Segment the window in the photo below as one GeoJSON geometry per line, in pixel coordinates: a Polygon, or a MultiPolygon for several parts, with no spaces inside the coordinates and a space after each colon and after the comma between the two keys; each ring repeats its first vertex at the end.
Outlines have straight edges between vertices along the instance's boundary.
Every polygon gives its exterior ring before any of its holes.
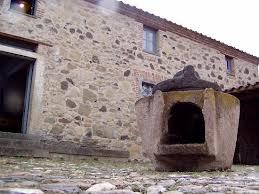
{"type": "Polygon", "coordinates": [[[25,14],[34,15],[35,5],[35,0],[11,0],[11,3],[10,8],[17,11],[25,14]]]}
{"type": "Polygon", "coordinates": [[[225,56],[227,68],[227,73],[231,75],[235,74],[234,73],[234,66],[233,68],[234,64],[234,59],[233,58],[229,56],[225,56]]]}
{"type": "Polygon", "coordinates": [[[157,30],[147,27],[144,27],[144,51],[147,51],[145,52],[156,54],[157,52],[157,30]]]}
{"type": "Polygon", "coordinates": [[[154,84],[148,83],[146,82],[142,82],[141,89],[141,93],[143,97],[151,96],[153,91],[154,84]]]}

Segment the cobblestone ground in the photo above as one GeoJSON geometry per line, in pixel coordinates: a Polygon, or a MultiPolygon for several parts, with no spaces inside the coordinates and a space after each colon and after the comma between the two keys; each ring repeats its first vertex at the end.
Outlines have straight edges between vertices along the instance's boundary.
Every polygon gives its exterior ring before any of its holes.
{"type": "Polygon", "coordinates": [[[7,190],[13,190],[17,188],[15,193],[104,193],[108,194],[119,193],[132,193],[136,192],[143,193],[206,193],[259,193],[259,167],[255,166],[233,166],[232,170],[221,172],[188,172],[184,173],[176,172],[155,172],[150,164],[146,163],[115,161],[91,158],[82,160],[78,159],[74,160],[68,159],[65,160],[60,158],[48,159],[14,158],[0,157],[0,193],[7,190]],[[35,189],[33,190],[21,190],[23,189],[35,189]]]}

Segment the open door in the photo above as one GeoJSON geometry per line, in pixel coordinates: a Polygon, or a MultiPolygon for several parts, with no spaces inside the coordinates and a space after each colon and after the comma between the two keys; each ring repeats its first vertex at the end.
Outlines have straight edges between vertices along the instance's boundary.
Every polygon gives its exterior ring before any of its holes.
{"type": "Polygon", "coordinates": [[[29,105],[30,103],[31,85],[33,71],[33,67],[35,60],[33,59],[8,53],[4,52],[0,52],[0,131],[6,132],[19,133],[26,133],[28,123],[29,105]]]}

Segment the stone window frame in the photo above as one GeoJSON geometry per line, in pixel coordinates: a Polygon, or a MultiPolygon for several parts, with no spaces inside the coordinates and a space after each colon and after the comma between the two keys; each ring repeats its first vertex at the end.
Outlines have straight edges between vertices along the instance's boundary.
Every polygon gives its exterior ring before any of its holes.
{"type": "Polygon", "coordinates": [[[32,18],[36,18],[34,19],[38,18],[37,15],[37,14],[39,10],[39,5],[38,7],[39,1],[40,0],[34,0],[34,8],[32,16],[31,14],[29,14],[23,13],[15,10],[11,8],[11,0],[2,0],[4,1],[3,3],[3,7],[5,7],[5,9],[13,13],[18,14],[32,18]]]}
{"type": "Polygon", "coordinates": [[[159,30],[155,28],[153,28],[149,26],[143,25],[143,51],[150,54],[157,55],[159,54],[159,30]],[[154,37],[153,41],[152,42],[154,48],[153,51],[149,50],[148,51],[145,47],[145,42],[147,41],[145,37],[146,30],[147,31],[153,33],[154,37]]]}
{"type": "Polygon", "coordinates": [[[144,90],[143,89],[143,83],[145,83],[149,85],[153,85],[153,87],[154,87],[156,83],[154,81],[148,80],[142,78],[142,79],[139,80],[139,88],[140,96],[143,97],[147,97],[152,95],[146,95],[148,96],[143,95],[144,90]]]}
{"type": "Polygon", "coordinates": [[[226,55],[225,54],[226,69],[227,75],[231,76],[235,76],[235,62],[234,57],[233,57],[226,55]]]}

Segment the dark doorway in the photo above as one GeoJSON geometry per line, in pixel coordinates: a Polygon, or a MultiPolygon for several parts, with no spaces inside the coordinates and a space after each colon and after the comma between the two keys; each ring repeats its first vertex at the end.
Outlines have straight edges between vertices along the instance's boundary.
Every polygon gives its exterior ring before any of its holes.
{"type": "Polygon", "coordinates": [[[205,141],[205,125],[204,118],[202,112],[202,110],[196,105],[192,103],[176,103],[171,109],[168,119],[168,131],[165,138],[165,142],[163,143],[170,144],[187,144],[204,143],[205,141]]]}
{"type": "Polygon", "coordinates": [[[259,90],[257,90],[250,94],[250,98],[246,98],[245,99],[246,95],[240,96],[241,99],[240,104],[241,104],[240,109],[240,115],[238,135],[235,153],[234,159],[234,163],[238,164],[257,165],[259,164],[259,98],[258,96],[259,90]]]}
{"type": "Polygon", "coordinates": [[[26,133],[29,103],[30,92],[31,88],[32,70],[34,62],[33,59],[3,52],[0,52],[0,131],[6,132],[19,133],[26,133]]]}
{"type": "Polygon", "coordinates": [[[252,85],[248,84],[248,85],[230,89],[225,91],[237,97],[240,101],[240,113],[238,133],[235,153],[233,161],[235,164],[258,165],[259,163],[259,82],[252,85]]]}

